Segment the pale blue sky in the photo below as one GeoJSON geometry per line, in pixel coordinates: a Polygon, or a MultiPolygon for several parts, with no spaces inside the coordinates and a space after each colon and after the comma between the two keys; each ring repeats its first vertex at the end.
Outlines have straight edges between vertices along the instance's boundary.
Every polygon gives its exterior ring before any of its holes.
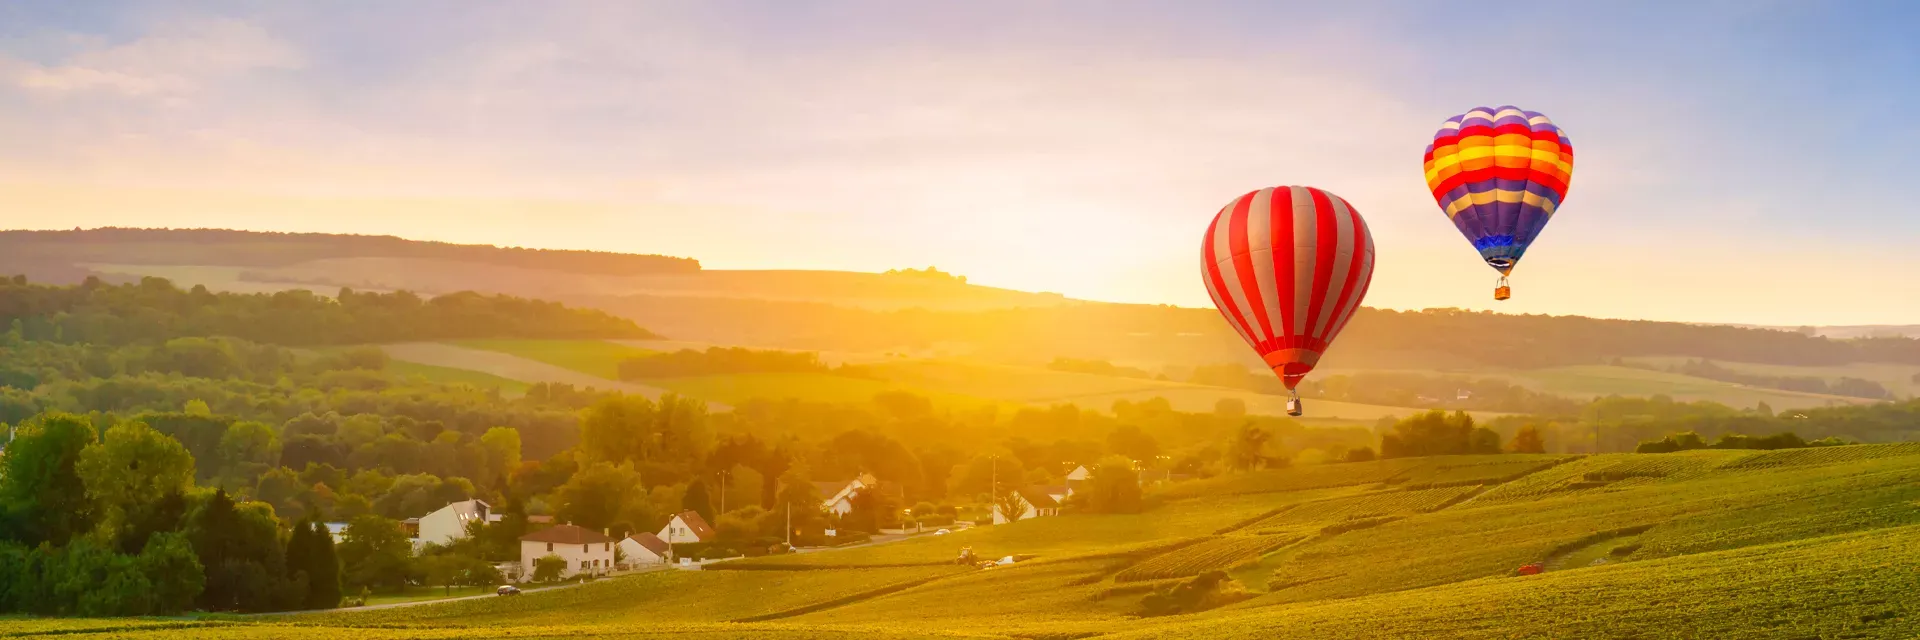
{"type": "Polygon", "coordinates": [[[873,270],[932,264],[990,284],[1106,300],[1207,304],[1197,273],[1197,239],[1214,210],[1241,192],[1278,183],[1323,186],[1355,202],[1374,229],[1381,260],[1368,304],[1398,308],[1451,306],[1519,312],[1782,324],[1920,322],[1920,225],[1909,204],[1920,187],[1920,8],[1904,2],[1540,2],[1519,10],[1453,3],[1087,2],[595,2],[61,3],[0,1],[0,227],[203,226],[396,234],[440,240],[664,253],[697,257],[712,268],[807,268],[873,270]],[[1474,106],[1506,103],[1545,112],[1568,131],[1578,153],[1570,197],[1515,275],[1516,299],[1493,307],[1490,273],[1434,206],[1421,181],[1418,156],[1439,121],[1474,106]]]}

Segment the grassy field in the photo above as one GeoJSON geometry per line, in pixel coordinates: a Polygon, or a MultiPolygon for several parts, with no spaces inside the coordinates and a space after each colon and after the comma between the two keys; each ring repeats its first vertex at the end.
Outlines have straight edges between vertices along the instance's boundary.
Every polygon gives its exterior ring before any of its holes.
{"type": "MultiPolygon", "coordinates": [[[[1820,378],[1832,383],[1844,377],[1858,378],[1878,382],[1897,396],[1906,397],[1920,395],[1920,383],[1916,383],[1913,377],[1920,372],[1920,366],[1882,363],[1852,363],[1834,366],[1804,366],[1761,364],[1733,362],[1714,360],[1715,365],[1742,373],[1780,377],[1811,377],[1820,378]]],[[[1660,367],[1674,366],[1696,358],[1676,357],[1647,357],[1628,359],[1637,364],[1660,367]]]]}
{"type": "Polygon", "coordinates": [[[433,383],[456,385],[468,385],[481,388],[499,388],[504,396],[522,396],[530,385],[524,382],[469,369],[437,366],[395,359],[388,362],[387,370],[396,375],[404,377],[418,377],[433,383]]]}
{"type": "Polygon", "coordinates": [[[1301,467],[1178,484],[1153,496],[1153,508],[1138,515],[1068,515],[854,548],[722,563],[699,571],[661,571],[542,593],[389,609],[202,621],[0,619],[0,636],[57,635],[87,638],[591,638],[648,635],[701,638],[895,638],[899,637],[1114,638],[1864,638],[1911,639],[1920,626],[1920,500],[1920,443],[1780,451],[1711,451],[1584,456],[1464,456],[1301,467]],[[1141,617],[1147,595],[1209,568],[1227,570],[1244,592],[1239,602],[1188,615],[1141,617]],[[1017,553],[1030,559],[983,571],[947,563],[964,544],[987,558],[1017,553]],[[1550,566],[1541,576],[1515,577],[1515,567],[1542,560],[1550,566]]]}
{"type": "Polygon", "coordinates": [[[463,347],[505,353],[535,361],[549,364],[611,380],[619,380],[618,365],[627,359],[649,355],[655,352],[612,342],[595,340],[467,340],[450,343],[463,347]]]}

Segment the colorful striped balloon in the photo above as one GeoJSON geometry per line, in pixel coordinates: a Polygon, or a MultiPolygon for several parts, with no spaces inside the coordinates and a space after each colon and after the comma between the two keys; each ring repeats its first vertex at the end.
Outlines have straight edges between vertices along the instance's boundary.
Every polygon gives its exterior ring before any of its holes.
{"type": "Polygon", "coordinates": [[[1479,107],[1444,122],[1425,152],[1425,179],[1437,203],[1479,252],[1487,264],[1507,276],[1565,199],[1572,171],[1573,149],[1566,135],[1543,114],[1510,106],[1493,109],[1479,107]]]}
{"type": "Polygon", "coordinates": [[[1202,248],[1204,281],[1218,310],[1291,390],[1312,369],[1361,304],[1371,280],[1374,266],[1374,245],[1365,220],[1349,203],[1337,196],[1313,187],[1283,186],[1255,191],[1241,196],[1219,211],[1207,231],[1202,248]]]}

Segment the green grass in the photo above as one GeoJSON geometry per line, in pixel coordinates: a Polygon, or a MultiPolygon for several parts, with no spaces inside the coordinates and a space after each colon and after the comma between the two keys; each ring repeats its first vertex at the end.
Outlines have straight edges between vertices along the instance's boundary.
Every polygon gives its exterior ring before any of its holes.
{"type": "MultiPolygon", "coordinates": [[[[1903,364],[1875,363],[1853,363],[1829,366],[1806,366],[1746,363],[1714,360],[1715,365],[1742,373],[1780,377],[1813,377],[1836,383],[1842,377],[1858,378],[1877,382],[1898,396],[1905,397],[1920,395],[1920,383],[1916,383],[1912,376],[1920,373],[1920,366],[1903,364]]],[[[1627,359],[1633,363],[1661,367],[1673,366],[1699,358],[1677,357],[1643,357],[1627,359]]]]}
{"type": "Polygon", "coordinates": [[[528,383],[472,370],[430,365],[398,360],[390,360],[386,369],[392,374],[403,377],[418,377],[432,383],[452,385],[466,385],[482,388],[497,388],[506,396],[522,396],[530,386],[528,383]]]}
{"type": "Polygon", "coordinates": [[[699,399],[736,404],[752,399],[797,399],[816,402],[865,403],[881,392],[893,390],[910,391],[927,397],[942,407],[966,407],[995,404],[992,400],[904,386],[887,381],[820,373],[754,373],[744,374],[648,379],[647,384],[699,399]]]}
{"type": "Polygon", "coordinates": [[[1665,395],[1681,401],[1712,401],[1734,407],[1746,408],[1764,402],[1777,409],[1814,407],[1865,402],[1861,399],[1758,388],[1672,373],[1627,367],[1589,365],[1530,370],[1477,373],[1469,375],[1502,379],[1540,391],[1582,400],[1608,395],[1643,396],[1665,395]]]}
{"type": "Polygon", "coordinates": [[[451,342],[457,346],[505,353],[612,380],[619,380],[618,365],[627,359],[649,355],[655,352],[611,342],[595,340],[536,340],[501,339],[497,340],[468,340],[451,342]]]}

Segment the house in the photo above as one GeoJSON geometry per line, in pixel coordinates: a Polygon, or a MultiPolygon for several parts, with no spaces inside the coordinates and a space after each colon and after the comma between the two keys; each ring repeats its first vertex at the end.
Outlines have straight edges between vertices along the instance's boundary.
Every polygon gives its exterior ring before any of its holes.
{"type": "Polygon", "coordinates": [[[475,499],[451,503],[418,519],[416,537],[419,544],[430,544],[445,545],[457,540],[467,538],[467,526],[473,522],[491,522],[499,520],[499,514],[492,513],[490,505],[483,501],[475,499]]]}
{"type": "Polygon", "coordinates": [[[344,542],[344,535],[350,523],[342,522],[327,522],[325,525],[335,544],[339,544],[344,542]]]}
{"type": "MultiPolygon", "coordinates": [[[[1019,498],[1022,508],[1022,512],[1012,520],[1019,520],[1037,517],[1058,515],[1060,510],[1060,503],[1045,491],[1045,487],[1028,487],[1017,490],[1014,494],[1019,498]]],[[[1002,513],[1000,507],[996,503],[993,507],[994,524],[1004,524],[1010,521],[1002,513]]]]}
{"type": "Polygon", "coordinates": [[[1074,490],[1070,486],[1064,485],[1055,485],[1051,486],[1038,486],[1034,488],[1049,496],[1057,503],[1062,503],[1073,494],[1074,490]]]}
{"type": "Polygon", "coordinates": [[[1085,465],[1079,465],[1065,476],[1065,484],[1069,491],[1068,495],[1091,477],[1091,472],[1085,465]]]}
{"type": "Polygon", "coordinates": [[[673,516],[668,523],[656,536],[669,544],[690,543],[713,540],[714,531],[697,512],[687,510],[673,516]]]}
{"type": "Polygon", "coordinates": [[[562,574],[562,578],[584,573],[597,574],[610,571],[614,566],[613,538],[601,533],[569,524],[563,524],[536,531],[521,537],[521,565],[526,576],[530,578],[536,570],[538,560],[549,555],[556,556],[566,561],[566,568],[562,574]]]}
{"type": "Polygon", "coordinates": [[[665,563],[670,553],[670,546],[654,533],[640,532],[631,535],[621,540],[617,545],[624,558],[623,564],[628,565],[665,563]]]}
{"type": "Polygon", "coordinates": [[[852,510],[851,499],[855,493],[878,484],[877,479],[869,473],[863,473],[850,480],[838,482],[817,482],[813,483],[818,494],[822,500],[822,511],[842,516],[852,510]]]}

